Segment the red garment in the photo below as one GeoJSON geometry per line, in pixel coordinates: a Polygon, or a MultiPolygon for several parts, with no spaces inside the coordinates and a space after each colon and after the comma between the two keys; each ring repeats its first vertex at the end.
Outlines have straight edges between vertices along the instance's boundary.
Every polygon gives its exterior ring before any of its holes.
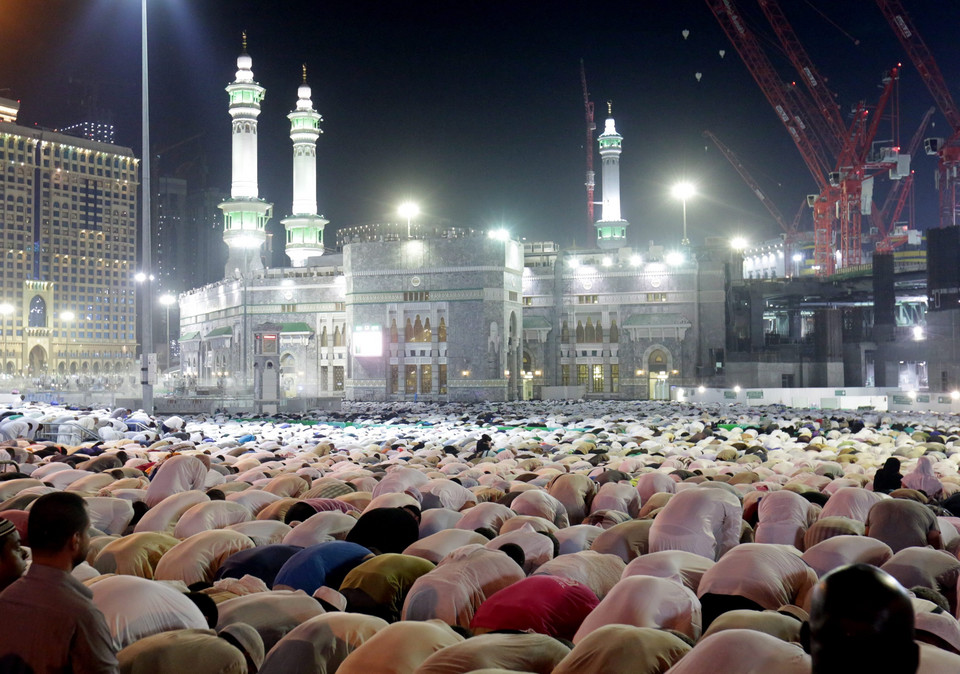
{"type": "Polygon", "coordinates": [[[471,629],[532,631],[569,640],[573,637],[583,620],[599,603],[597,596],[584,584],[563,578],[551,576],[531,576],[495,593],[482,603],[470,624],[471,629]]]}

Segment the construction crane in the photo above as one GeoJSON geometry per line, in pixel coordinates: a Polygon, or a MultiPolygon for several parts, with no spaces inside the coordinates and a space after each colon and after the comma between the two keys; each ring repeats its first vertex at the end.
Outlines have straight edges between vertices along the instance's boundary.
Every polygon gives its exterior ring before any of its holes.
{"type": "Polygon", "coordinates": [[[787,56],[800,76],[823,120],[826,124],[826,137],[822,140],[835,157],[840,149],[840,142],[846,130],[846,126],[832,94],[826,87],[826,80],[818,71],[775,0],[758,0],[759,5],[778,38],[787,56]]]}
{"type": "Polygon", "coordinates": [[[759,185],[733,150],[726,145],[711,131],[705,130],[702,135],[711,140],[738,173],[754,194],[760,201],[785,233],[789,242],[796,239],[798,226],[802,210],[798,212],[792,223],[788,223],[772,200],[768,198],[759,185]]]}
{"type": "MultiPolygon", "coordinates": [[[[894,183],[887,195],[879,213],[875,218],[880,237],[876,247],[877,252],[889,252],[906,240],[905,236],[897,236],[893,235],[893,229],[900,216],[913,185],[914,175],[912,170],[910,173],[894,183]]],[[[931,106],[926,112],[914,134],[907,149],[907,155],[912,157],[919,149],[920,143],[936,108],[931,106]]]]}
{"type": "Polygon", "coordinates": [[[585,183],[587,195],[587,212],[589,235],[591,239],[596,236],[594,229],[594,208],[595,174],[593,166],[593,133],[596,129],[596,124],[594,120],[594,103],[590,101],[587,85],[583,60],[580,60],[580,73],[585,110],[586,130],[586,179],[585,183]]]}
{"type": "Polygon", "coordinates": [[[934,58],[899,0],[876,0],[878,6],[898,38],[947,121],[953,134],[947,139],[931,138],[924,141],[927,154],[938,155],[939,223],[940,227],[957,225],[960,212],[960,190],[958,186],[960,170],[960,113],[948,89],[944,78],[934,58]]]}

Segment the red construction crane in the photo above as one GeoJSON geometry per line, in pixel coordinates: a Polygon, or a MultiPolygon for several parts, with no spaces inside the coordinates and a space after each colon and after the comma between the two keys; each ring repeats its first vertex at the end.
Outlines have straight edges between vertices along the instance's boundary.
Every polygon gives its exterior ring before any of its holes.
{"type": "MultiPolygon", "coordinates": [[[[877,252],[889,252],[904,241],[905,237],[893,235],[893,228],[898,220],[911,190],[915,173],[911,170],[910,174],[895,182],[888,193],[878,215],[875,219],[880,235],[876,248],[877,252]]],[[[912,157],[918,150],[931,118],[936,108],[931,106],[926,112],[914,134],[907,149],[907,155],[912,157]]]]}
{"type": "Polygon", "coordinates": [[[759,185],[736,154],[709,130],[704,130],[703,136],[710,139],[734,168],[786,234],[789,241],[795,240],[797,235],[797,228],[802,210],[798,212],[792,223],[787,222],[775,204],[768,198],[759,185]]]}
{"type": "Polygon", "coordinates": [[[948,89],[944,78],[932,54],[925,44],[912,21],[898,0],[876,0],[878,6],[898,38],[950,126],[952,134],[945,142],[941,139],[930,139],[925,143],[927,152],[938,156],[939,222],[941,227],[957,225],[960,214],[960,192],[958,188],[960,168],[960,113],[948,89]]]}
{"type": "Polygon", "coordinates": [[[580,71],[585,110],[586,128],[586,180],[585,184],[587,192],[587,212],[589,233],[592,240],[596,235],[594,228],[594,206],[595,174],[593,166],[593,133],[596,129],[594,118],[594,103],[590,101],[587,85],[583,60],[580,60],[580,71]]]}
{"type": "Polygon", "coordinates": [[[836,156],[841,148],[841,141],[846,130],[846,126],[832,94],[826,87],[826,80],[818,71],[787,20],[776,0],[758,0],[760,7],[777,36],[787,56],[797,71],[827,126],[828,135],[823,140],[828,149],[836,156]]]}

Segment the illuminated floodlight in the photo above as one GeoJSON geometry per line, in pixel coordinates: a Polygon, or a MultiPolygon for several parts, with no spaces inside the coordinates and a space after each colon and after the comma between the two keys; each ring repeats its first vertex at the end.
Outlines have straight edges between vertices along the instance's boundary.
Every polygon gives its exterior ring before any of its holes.
{"type": "Polygon", "coordinates": [[[638,255],[632,255],[630,258],[630,264],[633,266],[638,266],[642,264],[643,260],[642,256],[638,255]]]}
{"type": "Polygon", "coordinates": [[[15,307],[9,303],[2,303],[0,306],[0,315],[7,316],[11,315],[15,311],[15,307]]]}
{"type": "Polygon", "coordinates": [[[510,239],[509,231],[503,228],[499,228],[492,230],[488,231],[488,237],[492,239],[502,241],[506,241],[510,239]]]}
{"type": "Polygon", "coordinates": [[[60,313],[60,320],[64,322],[72,322],[76,317],[73,311],[66,310],[60,313]]]}
{"type": "Polygon", "coordinates": [[[733,389],[733,390],[735,393],[739,393],[741,391],[741,387],[739,385],[735,385],[733,389]]]}
{"type": "Polygon", "coordinates": [[[960,390],[954,390],[950,392],[950,395],[951,399],[956,400],[960,399],[960,390]]]}
{"type": "Polygon", "coordinates": [[[735,237],[730,242],[731,246],[734,250],[743,251],[748,245],[747,240],[743,237],[735,237]]]}
{"type": "Polygon", "coordinates": [[[605,256],[602,260],[602,266],[606,267],[610,267],[613,263],[612,260],[609,256],[605,256]]]}
{"type": "Polygon", "coordinates": [[[702,386],[698,386],[698,393],[704,393],[706,389],[705,388],[705,387],[701,385],[702,386]]]}
{"type": "Polygon", "coordinates": [[[143,272],[137,272],[134,277],[134,278],[137,283],[142,283],[146,281],[147,279],[147,275],[143,272]]]}
{"type": "Polygon", "coordinates": [[[924,330],[922,326],[914,326],[912,329],[912,334],[914,341],[921,341],[925,339],[925,334],[924,330]]]}
{"type": "Polygon", "coordinates": [[[173,294],[167,293],[160,296],[159,301],[162,305],[168,307],[175,303],[177,298],[173,294]]]}
{"type": "Polygon", "coordinates": [[[909,390],[911,391],[907,391],[907,395],[911,400],[915,400],[917,396],[917,392],[913,390],[909,390]]]}
{"type": "Polygon", "coordinates": [[[568,264],[571,268],[575,268],[579,267],[580,263],[578,259],[576,258],[568,258],[568,264]]]}
{"type": "Polygon", "coordinates": [[[407,237],[410,238],[411,232],[411,220],[420,214],[420,209],[418,204],[412,201],[405,201],[398,206],[398,213],[401,217],[406,218],[407,224],[407,237]]]}
{"type": "Polygon", "coordinates": [[[675,198],[684,201],[690,198],[696,194],[696,187],[693,183],[686,181],[682,181],[675,184],[671,187],[671,195],[675,198]]]}
{"type": "Polygon", "coordinates": [[[795,262],[800,262],[804,259],[801,253],[796,253],[792,256],[792,260],[795,262]]]}
{"type": "Polygon", "coordinates": [[[669,265],[674,266],[678,266],[684,263],[684,257],[682,253],[678,251],[671,251],[666,254],[664,259],[669,265]]]}

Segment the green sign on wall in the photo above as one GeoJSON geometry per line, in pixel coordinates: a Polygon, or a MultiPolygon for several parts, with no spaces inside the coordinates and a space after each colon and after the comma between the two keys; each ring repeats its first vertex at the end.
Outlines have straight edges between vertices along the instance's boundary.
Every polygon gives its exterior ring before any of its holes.
{"type": "Polygon", "coordinates": [[[737,393],[732,391],[725,391],[724,394],[724,398],[727,399],[736,399],[737,397],[737,393]]]}
{"type": "Polygon", "coordinates": [[[899,405],[910,405],[914,403],[913,399],[906,395],[892,395],[892,403],[899,405]]]}
{"type": "Polygon", "coordinates": [[[763,399],[764,395],[762,390],[758,391],[746,391],[746,399],[763,399]]]}
{"type": "Polygon", "coordinates": [[[835,396],[841,397],[846,396],[846,391],[842,389],[838,390],[835,390],[835,396]]]}

